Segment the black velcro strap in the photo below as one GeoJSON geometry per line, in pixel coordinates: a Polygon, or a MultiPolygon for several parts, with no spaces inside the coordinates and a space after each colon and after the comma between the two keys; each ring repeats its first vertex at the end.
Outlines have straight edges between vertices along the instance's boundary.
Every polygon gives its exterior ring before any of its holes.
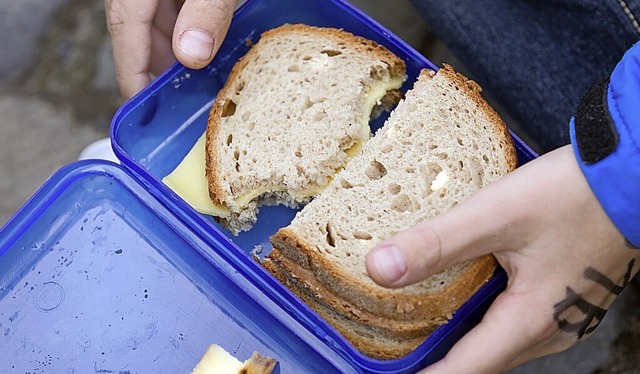
{"type": "Polygon", "coordinates": [[[585,94],[580,101],[575,118],[575,135],[579,152],[583,162],[586,164],[593,164],[605,158],[615,150],[619,141],[619,136],[614,123],[609,112],[607,100],[607,91],[609,83],[609,77],[592,86],[585,94]]]}

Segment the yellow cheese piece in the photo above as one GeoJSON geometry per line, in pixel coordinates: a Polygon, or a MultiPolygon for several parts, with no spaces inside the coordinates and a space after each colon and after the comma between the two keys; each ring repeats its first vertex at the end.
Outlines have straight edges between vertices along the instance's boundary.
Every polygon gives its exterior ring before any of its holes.
{"type": "MultiPolygon", "coordinates": [[[[404,81],[404,77],[393,77],[387,82],[378,82],[374,85],[373,85],[368,93],[364,103],[364,107],[363,116],[361,120],[362,130],[362,139],[367,139],[368,141],[371,131],[369,126],[370,116],[375,106],[380,104],[381,99],[386,95],[387,91],[394,89],[399,89],[402,85],[404,81]]],[[[352,158],[359,154],[365,142],[363,141],[358,141],[350,148],[344,152],[351,158],[352,158]]]]}
{"type": "MultiPolygon", "coordinates": [[[[228,217],[230,213],[227,207],[215,204],[210,200],[208,189],[208,183],[205,173],[205,135],[204,132],[183,160],[170,174],[163,178],[163,182],[197,211],[204,214],[220,217],[228,217]]],[[[363,139],[368,139],[370,135],[369,120],[370,113],[385,95],[388,90],[400,88],[403,82],[403,77],[396,77],[387,82],[380,82],[371,88],[365,101],[365,109],[362,121],[362,129],[363,139]]],[[[265,186],[247,193],[236,199],[236,207],[241,208],[259,196],[276,189],[276,186],[265,186]]],[[[327,186],[321,186],[302,191],[296,198],[300,199],[317,195],[323,191],[327,186]]],[[[351,159],[361,152],[364,141],[358,141],[345,151],[351,159]]]]}
{"type": "Polygon", "coordinates": [[[196,210],[201,213],[221,217],[227,217],[229,213],[228,209],[223,206],[215,204],[210,200],[208,189],[208,183],[205,172],[205,134],[202,135],[179,165],[168,175],[162,181],[196,210]]]}

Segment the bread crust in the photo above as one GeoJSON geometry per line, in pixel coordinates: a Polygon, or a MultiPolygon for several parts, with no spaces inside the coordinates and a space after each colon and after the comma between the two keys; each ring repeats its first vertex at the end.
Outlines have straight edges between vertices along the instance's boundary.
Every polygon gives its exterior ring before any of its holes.
{"type": "MultiPolygon", "coordinates": [[[[206,165],[205,170],[209,186],[209,195],[214,204],[225,205],[229,197],[221,183],[221,178],[219,173],[221,160],[216,158],[215,146],[219,140],[220,120],[223,116],[226,107],[229,103],[234,84],[240,73],[259,53],[260,43],[256,43],[233,67],[224,86],[219,90],[214,103],[209,113],[206,131],[206,165]]],[[[300,33],[314,34],[326,38],[334,39],[344,43],[360,53],[366,54],[385,63],[391,76],[404,76],[406,68],[405,62],[387,49],[373,41],[355,35],[341,29],[322,27],[317,27],[301,24],[294,24],[281,26],[267,31],[262,34],[260,39],[276,37],[281,34],[300,33]]],[[[401,96],[396,94],[389,97],[399,100],[401,96]]]]}
{"type": "Polygon", "coordinates": [[[309,270],[316,278],[318,282],[357,308],[388,319],[404,321],[411,321],[423,319],[432,320],[444,316],[450,316],[493,275],[498,263],[492,255],[483,256],[469,262],[454,283],[449,284],[440,293],[424,295],[412,295],[402,294],[401,290],[385,288],[381,286],[372,287],[357,280],[343,273],[325,257],[320,255],[306,242],[287,227],[279,230],[271,239],[274,248],[267,258],[283,256],[298,264],[303,268],[309,270]]]}
{"type": "Polygon", "coordinates": [[[311,271],[304,269],[294,262],[281,255],[279,250],[268,258],[282,275],[286,277],[292,291],[302,298],[302,293],[312,298],[318,303],[333,310],[337,314],[359,324],[363,327],[381,334],[390,338],[400,339],[425,337],[447,320],[444,316],[438,315],[433,319],[401,320],[383,317],[362,309],[334,294],[317,280],[311,271]]]}
{"type": "Polygon", "coordinates": [[[318,303],[317,299],[304,292],[298,293],[294,291],[298,288],[270,259],[262,262],[263,266],[282,283],[295,293],[311,308],[334,328],[359,351],[370,357],[382,360],[392,360],[400,358],[410,353],[423,343],[427,336],[420,336],[412,338],[398,339],[391,338],[384,334],[380,334],[378,330],[372,330],[346,317],[337,313],[325,304],[318,303]]]}
{"type": "MultiPolygon", "coordinates": [[[[476,82],[455,71],[449,64],[444,64],[438,73],[446,76],[449,81],[466,92],[467,96],[476,103],[480,110],[486,115],[493,127],[489,132],[500,137],[499,143],[505,159],[507,163],[508,172],[515,170],[518,165],[517,153],[507,126],[499,115],[486,101],[481,95],[482,89],[476,82]]],[[[432,77],[436,74],[433,70],[423,69],[420,73],[421,76],[432,77]]]]}

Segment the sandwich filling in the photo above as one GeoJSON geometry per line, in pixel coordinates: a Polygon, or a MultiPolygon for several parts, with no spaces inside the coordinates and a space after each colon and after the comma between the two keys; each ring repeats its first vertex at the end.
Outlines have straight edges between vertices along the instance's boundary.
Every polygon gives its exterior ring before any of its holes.
{"type": "MultiPolygon", "coordinates": [[[[208,183],[205,172],[205,135],[203,134],[176,168],[162,180],[165,184],[197,211],[204,214],[224,218],[230,216],[230,211],[226,206],[212,202],[209,194],[208,183]]],[[[379,81],[372,86],[366,96],[364,103],[363,116],[361,120],[362,135],[361,139],[357,139],[351,146],[344,151],[350,159],[359,154],[365,142],[370,136],[369,120],[376,107],[382,106],[382,100],[390,91],[399,89],[403,85],[404,77],[392,77],[387,81],[379,81]]],[[[243,207],[261,196],[271,192],[277,192],[277,186],[263,186],[246,193],[235,199],[236,207],[243,207]]],[[[299,191],[295,198],[301,200],[318,195],[327,188],[330,181],[325,185],[299,191]]]]}

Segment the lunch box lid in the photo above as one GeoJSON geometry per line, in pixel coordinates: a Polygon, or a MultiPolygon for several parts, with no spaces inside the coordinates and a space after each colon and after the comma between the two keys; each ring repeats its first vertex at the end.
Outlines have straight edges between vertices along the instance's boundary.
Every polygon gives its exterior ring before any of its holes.
{"type": "Polygon", "coordinates": [[[286,305],[278,304],[251,282],[245,262],[229,255],[214,236],[202,236],[191,230],[189,221],[172,202],[116,164],[97,161],[79,161],[57,171],[7,223],[0,232],[0,372],[41,372],[188,373],[194,367],[210,344],[218,344],[243,361],[255,352],[278,359],[280,373],[325,372],[357,372],[353,365],[327,346],[320,335],[303,328],[286,310],[286,305]]]}

